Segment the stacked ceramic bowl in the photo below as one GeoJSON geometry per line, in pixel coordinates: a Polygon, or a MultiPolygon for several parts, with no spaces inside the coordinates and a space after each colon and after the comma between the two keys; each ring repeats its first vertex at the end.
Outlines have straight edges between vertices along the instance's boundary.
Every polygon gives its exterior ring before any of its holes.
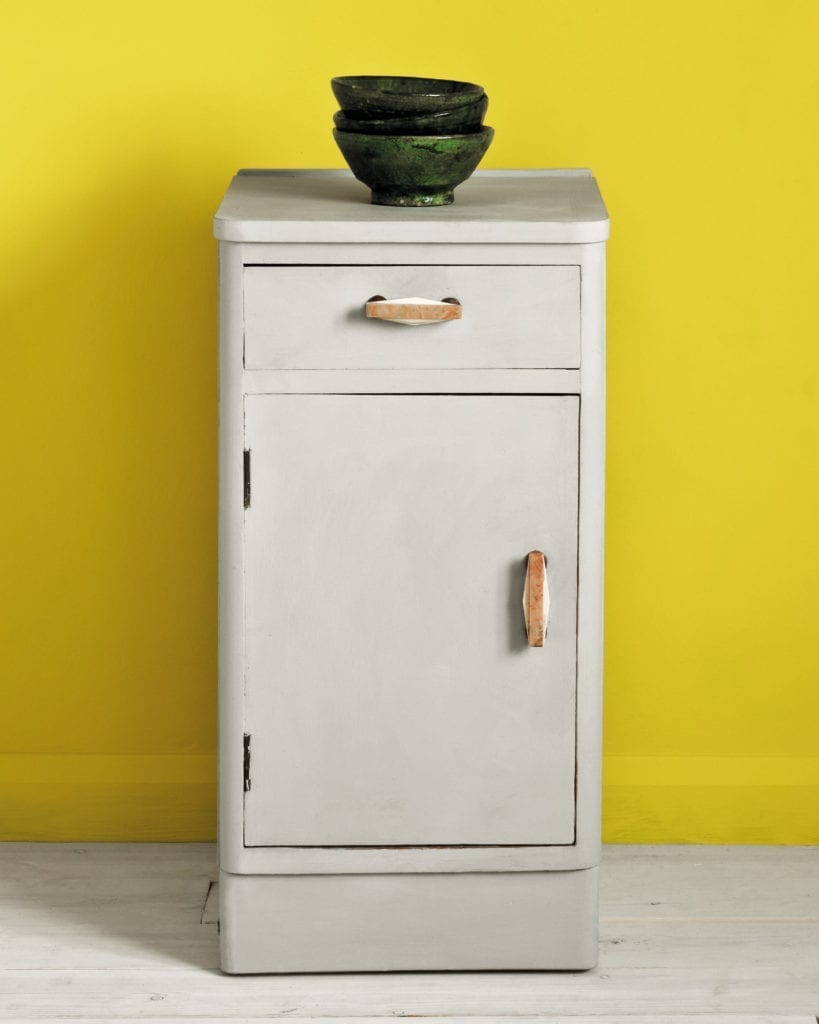
{"type": "Polygon", "coordinates": [[[481,86],[459,81],[425,78],[384,76],[347,76],[332,79],[331,86],[341,108],[335,115],[334,138],[357,179],[371,188],[372,203],[397,206],[437,206],[452,203],[454,189],[472,174],[491,143],[495,129],[482,125],[489,100],[481,86]]]}

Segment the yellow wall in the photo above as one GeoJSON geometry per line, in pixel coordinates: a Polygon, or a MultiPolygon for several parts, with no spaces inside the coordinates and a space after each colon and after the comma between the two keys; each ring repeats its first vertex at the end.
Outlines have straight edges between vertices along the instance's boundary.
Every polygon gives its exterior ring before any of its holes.
{"type": "Polygon", "coordinates": [[[659,3],[654,0],[526,0],[515,3],[274,1],[50,2],[12,5],[4,14],[0,117],[3,473],[0,662],[0,836],[7,838],[209,838],[214,831],[215,653],[215,251],[209,218],[238,166],[343,166],[331,138],[331,74],[397,72],[462,77],[486,84],[496,136],[485,166],[593,166],[610,208],[609,482],[606,647],[606,837],[616,841],[819,842],[817,512],[819,157],[819,6],[812,0],[659,3]]]}

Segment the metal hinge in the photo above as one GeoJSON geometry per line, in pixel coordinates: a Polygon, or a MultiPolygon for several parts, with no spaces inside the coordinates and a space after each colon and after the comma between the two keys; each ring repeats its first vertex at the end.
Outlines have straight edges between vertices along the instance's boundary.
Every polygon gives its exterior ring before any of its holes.
{"type": "Polygon", "coordinates": [[[243,784],[244,792],[248,792],[251,788],[250,771],[250,744],[251,738],[249,734],[244,734],[243,739],[243,784]]]}
{"type": "Polygon", "coordinates": [[[244,499],[244,509],[250,508],[251,498],[250,458],[251,454],[250,450],[244,450],[243,457],[243,477],[244,499]]]}

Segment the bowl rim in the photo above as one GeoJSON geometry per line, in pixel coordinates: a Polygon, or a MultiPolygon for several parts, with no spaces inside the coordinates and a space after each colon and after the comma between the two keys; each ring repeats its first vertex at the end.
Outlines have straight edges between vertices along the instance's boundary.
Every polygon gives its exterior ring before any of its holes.
{"type": "Polygon", "coordinates": [[[487,98],[485,94],[467,104],[441,110],[437,109],[426,111],[410,113],[402,111],[380,111],[375,115],[369,110],[340,108],[335,112],[334,117],[341,116],[349,119],[363,122],[382,121],[386,123],[401,120],[412,120],[418,118],[432,118],[449,117],[454,115],[465,116],[472,108],[480,109],[487,98]]]}
{"type": "Polygon", "coordinates": [[[361,138],[369,140],[377,139],[392,140],[404,140],[413,139],[438,142],[453,139],[466,139],[495,132],[494,126],[484,125],[478,131],[463,133],[456,133],[441,135],[431,135],[427,134],[409,135],[402,134],[394,135],[381,135],[358,132],[352,132],[333,127],[333,136],[339,135],[349,138],[361,138]]]}
{"type": "MultiPolygon", "coordinates": [[[[446,123],[456,118],[465,121],[471,119],[482,122],[483,115],[480,111],[463,113],[465,108],[456,109],[449,111],[438,111],[422,114],[372,118],[368,117],[357,118],[349,116],[348,112],[344,110],[338,110],[333,116],[333,123],[338,127],[341,123],[357,124],[362,126],[392,128],[397,121],[408,126],[420,119],[424,119],[429,127],[436,123],[442,123],[446,128],[446,123]]],[[[352,127],[344,130],[356,131],[352,127]]],[[[401,134],[400,129],[396,134],[401,134]]],[[[366,134],[362,130],[360,134],[366,134]]],[[[463,132],[458,134],[467,134],[463,132]]]]}
{"type": "Polygon", "coordinates": [[[461,80],[434,78],[421,76],[379,75],[352,75],[350,76],[334,76],[331,80],[331,86],[339,85],[353,91],[366,91],[371,94],[377,94],[389,96],[405,96],[409,97],[418,96],[448,96],[454,93],[461,94],[474,92],[477,97],[484,94],[484,87],[474,83],[461,80]],[[418,82],[439,83],[443,85],[454,85],[462,87],[456,90],[448,90],[436,92],[433,88],[423,93],[418,91],[373,87],[370,82],[392,80],[396,82],[418,82]]]}

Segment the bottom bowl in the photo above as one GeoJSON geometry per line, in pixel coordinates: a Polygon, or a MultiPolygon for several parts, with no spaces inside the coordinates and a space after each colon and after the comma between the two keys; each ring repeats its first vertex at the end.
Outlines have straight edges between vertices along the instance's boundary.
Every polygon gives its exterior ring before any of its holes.
{"type": "Polygon", "coordinates": [[[473,173],[492,141],[495,129],[485,126],[480,131],[461,135],[437,136],[421,135],[383,136],[334,130],[334,138],[356,178],[371,189],[373,204],[413,207],[448,205],[453,202],[455,188],[473,173]]]}

